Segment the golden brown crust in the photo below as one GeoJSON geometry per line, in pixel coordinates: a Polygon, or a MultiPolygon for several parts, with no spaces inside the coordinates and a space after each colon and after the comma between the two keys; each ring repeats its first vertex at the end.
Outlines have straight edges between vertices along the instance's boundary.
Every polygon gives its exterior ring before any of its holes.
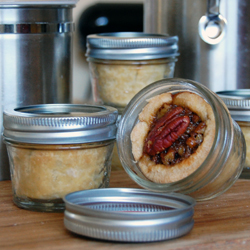
{"type": "Polygon", "coordinates": [[[108,144],[102,147],[73,149],[73,144],[72,149],[66,148],[70,145],[65,145],[64,149],[59,150],[57,145],[52,145],[46,151],[46,147],[42,149],[32,148],[30,149],[14,147],[12,149],[12,153],[15,169],[13,173],[12,179],[15,195],[21,198],[42,199],[54,199],[63,198],[68,193],[86,189],[98,188],[102,185],[105,174],[104,167],[107,160],[107,154],[112,148],[108,144]]]}
{"type": "Polygon", "coordinates": [[[131,134],[132,150],[134,157],[134,158],[137,162],[141,157],[143,154],[143,148],[145,140],[147,136],[148,132],[150,128],[148,124],[145,122],[139,122],[134,128],[131,134]]]}
{"type": "Polygon", "coordinates": [[[172,95],[169,93],[163,93],[165,94],[158,95],[148,100],[148,104],[147,104],[139,115],[139,119],[142,123],[143,121],[145,122],[150,126],[154,119],[157,112],[162,106],[164,103],[169,104],[173,103],[172,102],[172,95]]]}
{"type": "Polygon", "coordinates": [[[215,123],[213,111],[209,104],[201,97],[193,93],[187,92],[183,92],[173,96],[172,100],[165,94],[163,94],[153,97],[145,107],[139,116],[140,121],[134,128],[131,134],[132,150],[134,157],[145,176],[151,180],[158,183],[171,183],[182,179],[193,173],[203,162],[206,158],[212,146],[215,132],[215,123]],[[156,164],[155,162],[151,161],[148,155],[143,154],[143,148],[145,139],[149,131],[151,123],[160,107],[165,103],[164,100],[168,101],[167,103],[189,108],[191,110],[198,115],[199,115],[202,121],[206,122],[206,129],[203,142],[198,148],[190,157],[171,167],[166,166],[162,164],[156,164]],[[148,126],[141,125],[146,122],[148,126]]]}
{"type": "Polygon", "coordinates": [[[205,121],[209,119],[209,117],[213,116],[213,112],[210,106],[210,105],[207,104],[204,99],[197,95],[193,93],[187,92],[183,92],[173,96],[173,104],[180,106],[189,108],[191,110],[195,113],[200,117],[202,121],[205,121]]]}

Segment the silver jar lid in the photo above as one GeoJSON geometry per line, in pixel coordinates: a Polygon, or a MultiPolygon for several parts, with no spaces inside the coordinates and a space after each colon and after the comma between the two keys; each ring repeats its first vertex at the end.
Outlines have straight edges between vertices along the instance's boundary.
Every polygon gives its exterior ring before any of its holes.
{"type": "Polygon", "coordinates": [[[176,238],[188,233],[192,228],[194,223],[193,218],[195,201],[193,198],[180,194],[174,194],[156,193],[141,189],[119,188],[110,188],[108,189],[100,189],[86,190],[72,193],[65,196],[64,200],[66,208],[64,216],[64,224],[67,229],[73,232],[81,235],[99,239],[115,241],[130,242],[146,242],[166,240],[176,238]]]}
{"type": "Polygon", "coordinates": [[[87,38],[87,51],[86,56],[98,59],[123,60],[144,60],[165,58],[178,56],[178,37],[158,34],[150,34],[139,32],[116,32],[112,33],[104,33],[88,35],[87,38]]]}
{"type": "Polygon", "coordinates": [[[239,121],[250,121],[250,89],[240,89],[236,90],[217,91],[216,93],[224,102],[229,110],[231,115],[234,120],[239,121]]]}
{"type": "Polygon", "coordinates": [[[31,143],[40,144],[60,144],[83,143],[97,142],[111,139],[115,139],[117,127],[116,122],[118,115],[118,111],[114,108],[106,106],[83,105],[67,104],[41,104],[17,108],[4,111],[3,116],[3,123],[4,129],[3,136],[5,140],[13,142],[31,143]]]}

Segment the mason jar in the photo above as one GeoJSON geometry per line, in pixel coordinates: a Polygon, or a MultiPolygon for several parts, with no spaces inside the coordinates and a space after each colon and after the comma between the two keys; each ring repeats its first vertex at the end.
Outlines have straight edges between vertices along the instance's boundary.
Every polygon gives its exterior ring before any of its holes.
{"type": "Polygon", "coordinates": [[[178,53],[178,37],[158,34],[149,34],[137,32],[118,32],[114,33],[106,33],[87,35],[87,51],[86,55],[88,58],[89,66],[91,73],[91,78],[93,93],[94,102],[116,107],[120,113],[137,92],[149,84],[160,79],[173,77],[175,65],[178,53]]]}
{"type": "MultiPolygon", "coordinates": [[[[118,109],[120,115],[126,106],[136,93],[146,86],[155,81],[165,78],[169,78],[173,77],[178,54],[178,37],[175,36],[171,37],[166,35],[156,34],[149,34],[137,32],[118,32],[114,33],[91,34],[87,36],[87,54],[91,75],[91,79],[94,103],[99,104],[103,104],[112,106],[118,109]]],[[[117,148],[115,145],[112,163],[112,169],[116,170],[123,169],[117,153],[117,148]]]]}
{"type": "Polygon", "coordinates": [[[249,179],[250,177],[250,90],[248,89],[240,89],[236,90],[232,90],[222,91],[217,92],[220,98],[224,101],[226,105],[229,110],[232,117],[239,125],[240,126],[246,141],[246,159],[244,167],[242,173],[240,177],[249,179]]]}
{"type": "Polygon", "coordinates": [[[118,113],[117,110],[111,107],[84,105],[62,104],[45,104],[22,107],[4,111],[4,130],[3,137],[7,147],[10,165],[13,194],[13,201],[19,207],[31,210],[40,211],[62,211],[64,208],[64,203],[62,199],[67,193],[88,189],[105,188],[109,186],[111,160],[116,133],[116,121],[118,113]]]}
{"type": "Polygon", "coordinates": [[[199,201],[211,199],[218,196],[230,188],[240,176],[244,165],[246,154],[246,147],[243,134],[239,126],[232,118],[224,102],[215,94],[203,85],[190,80],[178,79],[164,79],[151,84],[139,92],[130,102],[124,111],[119,124],[117,135],[117,139],[118,151],[121,162],[125,170],[128,174],[136,183],[145,188],[152,191],[169,193],[176,192],[187,194],[199,201]],[[202,162],[195,171],[180,180],[167,183],[158,183],[151,180],[144,175],[133,155],[132,151],[131,132],[139,120],[138,116],[151,98],[163,93],[171,93],[172,95],[186,91],[194,93],[203,98],[211,107],[214,118],[214,135],[212,138],[211,146],[202,162]]]}

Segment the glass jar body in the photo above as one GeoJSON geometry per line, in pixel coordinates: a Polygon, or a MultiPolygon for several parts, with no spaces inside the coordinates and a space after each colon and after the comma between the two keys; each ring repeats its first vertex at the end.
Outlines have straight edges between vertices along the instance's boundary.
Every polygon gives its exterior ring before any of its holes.
{"type": "Polygon", "coordinates": [[[175,64],[176,58],[167,58],[151,60],[106,60],[102,59],[88,58],[91,74],[91,78],[93,93],[93,97],[95,102],[115,107],[121,113],[132,98],[137,93],[143,88],[153,82],[166,78],[172,78],[174,73],[175,64]]]}
{"type": "MultiPolygon", "coordinates": [[[[228,190],[235,182],[240,176],[242,172],[245,160],[246,154],[246,146],[244,136],[239,125],[235,121],[231,119],[233,126],[233,132],[229,138],[225,138],[225,140],[220,142],[217,146],[212,152],[219,158],[213,159],[212,155],[207,158],[206,161],[210,161],[217,165],[214,166],[208,163],[207,162],[208,166],[201,166],[199,174],[194,173],[194,181],[199,180],[199,175],[204,171],[203,177],[204,179],[201,183],[194,188],[189,191],[191,196],[197,200],[205,200],[214,198],[218,196],[228,190]],[[223,150],[223,153],[219,153],[219,150],[223,150]],[[229,148],[226,144],[231,144],[229,148]]],[[[224,133],[229,133],[225,129],[224,133]]]]}
{"type": "Polygon", "coordinates": [[[64,210],[64,203],[62,199],[65,195],[71,192],[87,189],[102,188],[108,187],[109,183],[111,160],[114,143],[114,139],[109,141],[90,143],[62,145],[44,145],[21,143],[14,143],[6,142],[10,165],[13,195],[14,203],[19,207],[31,210],[52,212],[64,210]]]}
{"type": "Polygon", "coordinates": [[[211,91],[202,85],[191,80],[177,79],[167,79],[156,82],[145,88],[134,97],[126,108],[119,124],[117,138],[118,150],[123,167],[133,180],[143,187],[156,192],[178,192],[190,195],[197,200],[205,200],[214,198],[224,192],[231,187],[241,174],[245,159],[246,146],[243,134],[237,123],[232,119],[228,110],[222,100],[211,91]],[[160,183],[152,182],[143,175],[137,163],[133,159],[130,135],[133,128],[138,122],[138,116],[147,103],[150,98],[163,93],[170,93],[175,94],[184,91],[188,91],[196,94],[202,97],[205,101],[209,103],[213,111],[215,119],[215,135],[213,140],[213,144],[208,155],[202,164],[190,175],[178,181],[170,183],[160,183]]]}
{"type": "Polygon", "coordinates": [[[240,121],[236,120],[236,121],[239,125],[240,126],[242,131],[245,138],[246,144],[246,159],[244,167],[242,172],[241,177],[244,178],[250,179],[250,122],[246,121],[240,121]]]}

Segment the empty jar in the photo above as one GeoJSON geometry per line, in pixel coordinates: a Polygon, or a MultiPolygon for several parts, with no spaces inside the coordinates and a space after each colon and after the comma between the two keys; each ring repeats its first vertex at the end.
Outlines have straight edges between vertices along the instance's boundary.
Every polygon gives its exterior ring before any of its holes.
{"type": "Polygon", "coordinates": [[[110,167],[113,148],[116,135],[116,122],[118,111],[111,107],[67,104],[45,104],[43,105],[36,105],[18,108],[4,112],[4,132],[3,137],[6,144],[9,157],[14,203],[19,207],[39,211],[60,211],[64,209],[64,203],[62,199],[67,193],[87,189],[104,188],[109,186],[110,167]]]}
{"type": "Polygon", "coordinates": [[[91,77],[94,102],[116,107],[120,114],[125,107],[137,92],[146,86],[155,81],[165,78],[169,78],[173,77],[176,59],[178,52],[178,36],[171,37],[166,35],[154,34],[149,34],[137,32],[119,32],[113,33],[92,34],[87,37],[87,55],[91,72],[91,77]]]}

